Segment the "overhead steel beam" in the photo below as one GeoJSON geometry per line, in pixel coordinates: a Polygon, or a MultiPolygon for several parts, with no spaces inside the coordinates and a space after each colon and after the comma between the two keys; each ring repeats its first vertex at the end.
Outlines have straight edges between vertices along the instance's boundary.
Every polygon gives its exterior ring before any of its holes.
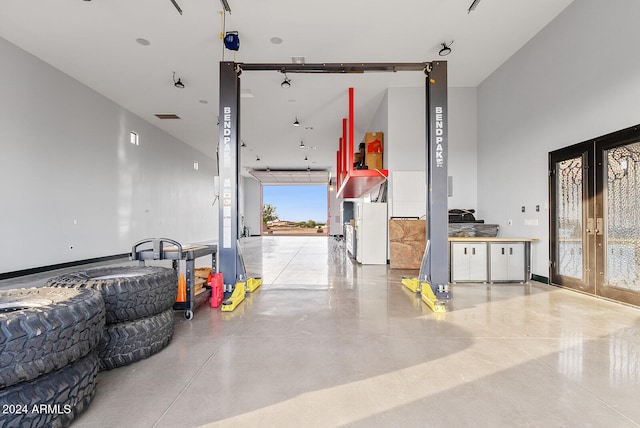
{"type": "Polygon", "coordinates": [[[277,71],[289,73],[353,73],[376,72],[418,71],[422,71],[426,70],[430,63],[425,62],[419,63],[314,63],[304,64],[282,63],[237,63],[238,67],[242,70],[250,71],[277,71]]]}

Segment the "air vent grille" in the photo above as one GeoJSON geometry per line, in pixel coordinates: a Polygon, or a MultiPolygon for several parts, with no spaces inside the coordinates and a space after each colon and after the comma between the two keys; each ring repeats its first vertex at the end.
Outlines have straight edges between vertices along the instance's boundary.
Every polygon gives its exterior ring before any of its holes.
{"type": "Polygon", "coordinates": [[[162,120],[167,119],[180,119],[180,117],[178,115],[174,114],[155,114],[155,116],[162,120]]]}

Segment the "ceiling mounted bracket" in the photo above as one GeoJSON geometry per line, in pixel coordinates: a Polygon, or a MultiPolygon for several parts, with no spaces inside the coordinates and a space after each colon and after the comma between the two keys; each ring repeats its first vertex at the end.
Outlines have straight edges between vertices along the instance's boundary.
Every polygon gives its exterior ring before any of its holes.
{"type": "Polygon", "coordinates": [[[468,10],[468,14],[472,12],[477,6],[480,1],[481,0],[473,0],[473,1],[468,10]]]}
{"type": "Polygon", "coordinates": [[[231,9],[227,0],[221,0],[221,3],[225,11],[231,14],[231,9]]]}
{"type": "Polygon", "coordinates": [[[183,15],[183,11],[182,10],[175,0],[170,0],[171,2],[179,13],[181,15],[183,15]]]}

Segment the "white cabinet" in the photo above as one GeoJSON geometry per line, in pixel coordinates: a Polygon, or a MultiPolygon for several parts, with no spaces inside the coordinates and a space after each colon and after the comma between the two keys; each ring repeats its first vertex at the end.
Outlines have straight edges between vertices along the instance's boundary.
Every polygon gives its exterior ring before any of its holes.
{"type": "Polygon", "coordinates": [[[490,282],[498,281],[521,282],[525,281],[525,243],[513,243],[500,242],[489,244],[490,252],[490,282]]]}
{"type": "Polygon", "coordinates": [[[488,270],[487,247],[486,242],[477,243],[459,242],[451,242],[451,282],[477,281],[486,282],[488,279],[488,270]]]}
{"type": "Polygon", "coordinates": [[[356,250],[357,248],[355,240],[355,231],[353,226],[349,224],[345,224],[345,241],[346,249],[351,256],[355,258],[356,254],[356,250]]]}
{"type": "Polygon", "coordinates": [[[356,248],[355,252],[356,260],[362,264],[387,264],[387,230],[388,224],[387,207],[387,203],[372,203],[358,202],[356,206],[355,219],[356,236],[355,243],[356,248]]]}

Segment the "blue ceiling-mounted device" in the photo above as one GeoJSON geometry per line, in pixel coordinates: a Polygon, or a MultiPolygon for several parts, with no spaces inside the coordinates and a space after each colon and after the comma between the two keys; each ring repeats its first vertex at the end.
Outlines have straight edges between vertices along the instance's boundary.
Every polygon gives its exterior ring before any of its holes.
{"type": "Polygon", "coordinates": [[[237,51],[239,50],[239,44],[240,42],[239,37],[237,32],[227,32],[224,38],[224,44],[226,48],[230,50],[237,51]]]}

